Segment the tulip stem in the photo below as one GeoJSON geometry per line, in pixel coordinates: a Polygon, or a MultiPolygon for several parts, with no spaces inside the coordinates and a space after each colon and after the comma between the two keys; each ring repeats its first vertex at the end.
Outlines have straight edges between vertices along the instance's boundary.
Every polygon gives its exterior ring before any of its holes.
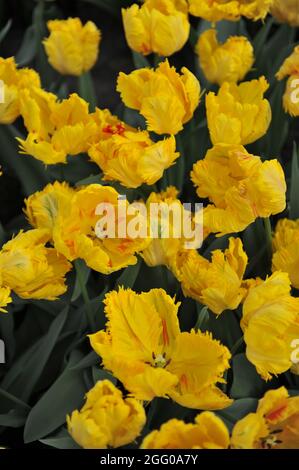
{"type": "Polygon", "coordinates": [[[231,350],[231,355],[234,356],[238,351],[243,344],[244,342],[244,336],[241,336],[236,342],[233,346],[231,350]]]}
{"type": "Polygon", "coordinates": [[[197,302],[196,304],[196,308],[198,315],[197,321],[194,327],[195,332],[196,331],[200,330],[203,325],[205,325],[209,317],[209,311],[207,306],[200,308],[201,307],[197,302]]]}
{"type": "Polygon", "coordinates": [[[74,263],[76,271],[77,277],[81,292],[84,302],[89,325],[91,330],[91,332],[95,332],[97,328],[96,327],[92,312],[89,295],[82,275],[81,267],[77,259],[74,263]]]}
{"type": "Polygon", "coordinates": [[[271,222],[269,217],[265,218],[264,219],[264,225],[266,237],[266,242],[268,255],[270,262],[272,259],[272,229],[271,222]]]}
{"type": "Polygon", "coordinates": [[[164,59],[165,58],[157,54],[154,54],[154,58],[153,60],[154,64],[154,68],[157,68],[160,63],[161,61],[162,63],[164,59]]]}
{"type": "Polygon", "coordinates": [[[94,111],[95,108],[97,103],[95,91],[94,86],[90,72],[83,73],[85,74],[80,75],[78,79],[78,83],[79,93],[82,98],[89,103],[90,107],[90,111],[94,111]]]}

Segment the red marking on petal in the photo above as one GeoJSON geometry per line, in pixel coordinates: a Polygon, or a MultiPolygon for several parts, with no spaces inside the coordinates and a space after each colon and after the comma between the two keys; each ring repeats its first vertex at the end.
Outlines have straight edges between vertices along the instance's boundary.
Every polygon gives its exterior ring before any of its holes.
{"type": "Polygon", "coordinates": [[[188,382],[187,378],[185,374],[183,374],[180,379],[180,383],[185,387],[187,387],[188,383],[188,382]]]}
{"type": "Polygon", "coordinates": [[[124,125],[121,123],[119,123],[115,125],[117,126],[107,125],[107,126],[103,128],[103,132],[108,133],[114,135],[116,134],[121,135],[124,133],[125,129],[124,125]]]}
{"type": "Polygon", "coordinates": [[[285,404],[283,405],[266,415],[266,419],[272,421],[278,419],[281,415],[283,411],[287,408],[287,404],[285,404]]]}
{"type": "Polygon", "coordinates": [[[163,331],[162,332],[164,345],[167,346],[169,345],[169,338],[167,328],[166,320],[164,318],[162,321],[162,327],[163,331]]]}

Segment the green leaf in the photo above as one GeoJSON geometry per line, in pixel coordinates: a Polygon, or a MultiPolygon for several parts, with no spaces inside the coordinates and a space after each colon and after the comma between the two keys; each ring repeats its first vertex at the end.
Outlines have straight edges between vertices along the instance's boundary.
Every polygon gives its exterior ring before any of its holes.
{"type": "Polygon", "coordinates": [[[282,102],[285,86],[283,82],[276,83],[269,99],[271,105],[272,113],[272,120],[268,131],[266,137],[267,146],[266,151],[266,157],[271,158],[279,156],[287,138],[289,126],[289,119],[282,106],[282,102]]]}
{"type": "Polygon", "coordinates": [[[33,391],[46,366],[60,335],[66,319],[68,311],[68,306],[53,320],[48,332],[40,339],[19,358],[10,369],[2,383],[2,387],[17,395],[25,402],[27,402],[33,391]]]}
{"type": "Polygon", "coordinates": [[[299,153],[295,141],[293,146],[292,167],[291,173],[290,192],[290,204],[289,215],[291,219],[295,219],[299,218],[299,153]]]}
{"type": "Polygon", "coordinates": [[[81,326],[80,331],[87,335],[86,324],[87,326],[87,318],[89,323],[92,322],[93,325],[92,330],[89,326],[88,331],[89,334],[100,330],[104,328],[106,322],[106,318],[104,314],[104,307],[103,300],[108,290],[108,286],[105,286],[103,290],[100,295],[88,301],[88,306],[90,318],[86,315],[87,311],[85,302],[76,312],[81,318],[81,326]]]}
{"type": "Polygon", "coordinates": [[[215,237],[215,239],[211,241],[208,245],[208,247],[204,250],[203,255],[204,257],[208,258],[211,254],[214,251],[218,249],[222,250],[228,247],[228,245],[229,235],[225,235],[221,237],[215,237]]]}
{"type": "Polygon", "coordinates": [[[13,20],[9,19],[6,24],[2,29],[0,32],[0,43],[4,40],[10,29],[12,25],[12,21],[13,20]]]}
{"type": "Polygon", "coordinates": [[[16,62],[19,66],[23,66],[27,65],[32,62],[35,57],[37,53],[37,44],[35,26],[31,24],[27,29],[24,35],[22,43],[20,48],[15,57],[16,62]]]}
{"type": "Polygon", "coordinates": [[[85,313],[88,319],[90,333],[97,331],[96,325],[94,319],[93,311],[90,300],[87,286],[85,281],[83,267],[85,263],[83,260],[78,259],[74,261],[74,263],[75,268],[80,292],[84,301],[84,315],[85,313]]]}
{"type": "Polygon", "coordinates": [[[194,49],[197,43],[198,39],[198,33],[196,29],[191,25],[190,24],[190,29],[189,42],[192,48],[193,49],[194,49]]]}
{"type": "Polygon", "coordinates": [[[65,423],[67,414],[70,414],[72,411],[81,407],[83,402],[86,391],[82,374],[82,372],[77,371],[67,368],[56,381],[45,393],[32,409],[28,416],[24,432],[24,441],[26,443],[38,440],[48,435],[65,423]]]}
{"type": "Polygon", "coordinates": [[[0,389],[0,396],[4,397],[5,398],[11,402],[27,410],[30,410],[30,406],[28,404],[16,397],[12,394],[1,388],[0,389]]]}
{"type": "Polygon", "coordinates": [[[96,351],[92,351],[80,361],[76,364],[71,367],[70,369],[75,371],[76,370],[82,370],[90,367],[97,364],[99,361],[99,356],[94,352],[96,351]]]}
{"type": "Polygon", "coordinates": [[[179,419],[183,420],[189,413],[190,415],[190,410],[186,408],[179,405],[171,400],[163,398],[155,398],[151,403],[149,409],[147,423],[146,427],[148,428],[148,431],[159,428],[163,423],[173,418],[179,419]]]}
{"type": "Polygon", "coordinates": [[[26,380],[27,377],[23,378],[23,370],[30,359],[35,353],[40,344],[41,340],[40,340],[35,343],[28,349],[21,354],[15,361],[6,374],[1,384],[0,395],[2,395],[8,400],[0,400],[0,407],[1,411],[6,411],[9,403],[9,401],[19,400],[20,404],[22,404],[28,407],[28,405],[18,398],[13,396],[13,392],[20,394],[21,389],[19,388],[18,383],[19,380],[26,380]]]}
{"type": "Polygon", "coordinates": [[[82,448],[69,436],[70,437],[65,436],[67,437],[56,438],[40,439],[40,442],[48,446],[53,447],[59,449],[78,449],[82,448]]]}
{"type": "Polygon", "coordinates": [[[48,32],[45,16],[46,16],[46,5],[44,0],[37,2],[36,6],[33,11],[33,15],[32,22],[34,26],[35,31],[36,49],[36,67],[41,77],[43,83],[48,89],[55,78],[56,73],[49,63],[44,47],[43,43],[43,39],[47,36],[48,32]]]}
{"type": "Polygon", "coordinates": [[[13,410],[13,411],[6,414],[0,414],[0,426],[10,427],[13,428],[17,428],[21,427],[25,424],[28,411],[27,413],[23,411],[17,410],[13,410]]]}
{"type": "Polygon", "coordinates": [[[80,449],[80,447],[72,438],[68,432],[66,428],[62,427],[64,428],[59,429],[59,431],[53,434],[48,438],[44,439],[40,439],[40,442],[51,447],[53,447],[59,449],[80,449]]]}
{"type": "Polygon", "coordinates": [[[149,62],[146,57],[141,54],[136,52],[132,50],[132,56],[135,68],[138,69],[149,67],[151,67],[150,63],[149,62]]]}
{"type": "MultiPolygon", "coordinates": [[[[184,296],[181,300],[181,306],[180,304],[178,315],[180,328],[182,332],[189,332],[196,324],[198,318],[198,314],[196,302],[192,299],[187,297],[185,299],[184,296]]],[[[201,331],[205,331],[204,327],[207,322],[201,324],[201,331]]]]}
{"type": "Polygon", "coordinates": [[[85,287],[86,283],[87,284],[91,271],[90,269],[82,259],[77,259],[76,269],[80,270],[80,281],[78,278],[78,273],[77,271],[76,279],[73,292],[71,299],[72,302],[76,301],[80,296],[81,294],[81,281],[85,287]]]}
{"type": "Polygon", "coordinates": [[[25,402],[27,402],[33,391],[51,355],[59,337],[67,317],[68,311],[68,306],[53,320],[48,332],[24,354],[20,358],[14,365],[6,376],[2,384],[3,389],[5,387],[10,391],[18,395],[25,402]]]}
{"type": "Polygon", "coordinates": [[[182,190],[185,178],[185,156],[183,139],[181,133],[176,136],[177,147],[177,151],[180,153],[180,157],[176,160],[174,165],[169,168],[166,172],[167,176],[166,180],[168,185],[172,185],[176,187],[180,190],[182,190]]]}
{"type": "Polygon", "coordinates": [[[43,188],[48,183],[45,168],[42,163],[29,156],[20,155],[18,152],[18,144],[14,137],[20,137],[19,132],[12,126],[0,126],[0,142],[1,152],[0,161],[8,167],[12,169],[18,178],[23,188],[24,193],[27,197],[34,192],[43,188]]]}
{"type": "Polygon", "coordinates": [[[81,75],[80,75],[78,79],[79,95],[85,100],[89,103],[91,113],[95,109],[97,102],[97,100],[94,86],[91,74],[90,72],[87,72],[81,75]]]}
{"type": "Polygon", "coordinates": [[[273,19],[271,16],[263,25],[257,33],[252,41],[255,53],[256,61],[257,62],[262,59],[261,55],[267,39],[271,28],[273,24],[273,19]]]}
{"type": "Polygon", "coordinates": [[[129,266],[126,268],[124,270],[117,280],[116,283],[115,288],[119,287],[117,286],[122,286],[126,288],[133,288],[134,285],[139,273],[141,266],[141,261],[139,258],[137,262],[134,266],[129,266]]]}
{"type": "Polygon", "coordinates": [[[96,383],[96,382],[104,380],[110,380],[115,386],[117,382],[117,380],[112,374],[107,371],[94,366],[93,368],[92,366],[92,375],[94,383],[95,385],[96,383]]]}
{"type": "Polygon", "coordinates": [[[255,222],[248,226],[244,232],[242,233],[242,237],[244,249],[247,254],[250,261],[245,274],[245,278],[254,277],[258,276],[264,279],[269,272],[267,248],[265,236],[265,229],[263,219],[257,218],[255,222]]]}
{"type": "Polygon", "coordinates": [[[102,175],[103,174],[99,174],[97,175],[91,175],[86,178],[79,180],[76,184],[77,188],[79,186],[93,184],[104,184],[106,183],[101,181],[102,175]]]}
{"type": "Polygon", "coordinates": [[[194,327],[195,330],[199,330],[204,326],[205,326],[209,319],[209,313],[208,308],[207,306],[203,306],[196,302],[196,307],[198,314],[197,322],[196,323],[194,327]]]}
{"type": "Polygon", "coordinates": [[[237,421],[241,419],[251,412],[255,412],[258,404],[258,400],[254,398],[243,398],[238,400],[237,400],[229,407],[219,411],[215,411],[216,414],[222,418],[225,423],[228,427],[230,431],[237,421]]]}
{"type": "Polygon", "coordinates": [[[241,20],[237,22],[233,22],[225,20],[223,20],[216,23],[216,27],[218,35],[218,40],[222,42],[226,41],[230,36],[234,36],[243,35],[247,36],[248,34],[246,30],[245,23],[241,20]]]}
{"type": "Polygon", "coordinates": [[[213,338],[220,340],[223,345],[227,346],[231,350],[242,334],[242,333],[237,315],[233,311],[227,310],[222,313],[221,315],[217,316],[213,313],[210,313],[208,320],[202,328],[203,331],[209,331],[213,332],[213,338]]]}
{"type": "Polygon", "coordinates": [[[268,70],[273,70],[277,71],[279,63],[283,60],[283,57],[287,55],[287,50],[291,44],[294,40],[295,36],[295,29],[286,24],[282,24],[284,25],[279,26],[277,30],[271,37],[267,43],[264,49],[263,54],[266,62],[268,66],[268,70]]]}
{"type": "Polygon", "coordinates": [[[273,389],[279,384],[278,380],[274,380],[269,383],[265,382],[258,374],[254,366],[250,363],[246,357],[246,355],[242,353],[243,354],[238,354],[232,359],[233,381],[232,386],[230,390],[230,396],[235,399],[242,398],[252,397],[253,398],[260,398],[269,388],[273,389]]]}
{"type": "Polygon", "coordinates": [[[176,291],[178,286],[178,282],[173,275],[166,266],[161,266],[149,267],[143,262],[137,278],[134,284],[134,289],[137,291],[145,291],[149,290],[153,288],[162,288],[166,290],[170,295],[171,291],[171,288],[173,288],[173,295],[176,291]]]}
{"type": "Polygon", "coordinates": [[[65,307],[62,311],[55,319],[52,323],[47,334],[42,339],[38,348],[33,356],[28,361],[23,371],[23,378],[20,385],[21,393],[21,397],[26,401],[30,396],[49,359],[64,326],[68,313],[69,308],[65,307]]]}

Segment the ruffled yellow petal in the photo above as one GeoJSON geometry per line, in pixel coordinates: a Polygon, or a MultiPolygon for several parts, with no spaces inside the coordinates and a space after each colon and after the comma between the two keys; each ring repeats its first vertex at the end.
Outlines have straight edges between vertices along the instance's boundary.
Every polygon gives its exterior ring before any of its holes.
{"type": "Polygon", "coordinates": [[[105,449],[109,447],[116,448],[128,444],[138,437],[145,423],[146,419],[145,411],[140,403],[136,400],[132,398],[123,398],[121,393],[109,380],[99,381],[86,395],[86,402],[80,411],[76,410],[69,416],[67,416],[67,423],[69,432],[75,441],[82,447],[86,449],[105,449]]]}
{"type": "Polygon", "coordinates": [[[217,41],[217,33],[215,29],[210,29],[201,34],[198,40],[196,48],[199,58],[199,64],[203,71],[208,81],[222,85],[225,81],[230,82],[242,81],[253,65],[254,61],[253,47],[246,37],[242,36],[230,36],[225,43],[221,44],[217,41]]]}
{"type": "Polygon", "coordinates": [[[176,134],[183,128],[183,124],[190,120],[199,102],[200,96],[200,85],[196,78],[190,71],[185,68],[182,69],[182,76],[176,72],[175,68],[170,66],[168,60],[160,63],[156,70],[148,69],[140,69],[129,74],[120,73],[118,79],[117,89],[120,93],[123,101],[128,107],[139,110],[146,120],[148,129],[160,134],[176,134]]]}
{"type": "Polygon", "coordinates": [[[93,22],[89,21],[83,26],[79,18],[69,18],[66,20],[52,20],[47,23],[50,34],[43,42],[48,59],[53,68],[63,75],[73,75],[78,76],[90,70],[95,64],[98,56],[101,33],[93,22]]]}

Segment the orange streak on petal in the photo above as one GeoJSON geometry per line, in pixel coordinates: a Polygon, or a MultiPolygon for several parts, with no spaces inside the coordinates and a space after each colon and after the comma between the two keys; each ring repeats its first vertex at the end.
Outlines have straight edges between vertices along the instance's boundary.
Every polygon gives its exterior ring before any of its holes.
{"type": "Polygon", "coordinates": [[[165,346],[169,346],[169,338],[167,328],[166,320],[164,319],[162,320],[162,324],[163,332],[162,330],[163,338],[163,342],[165,346]]]}
{"type": "Polygon", "coordinates": [[[287,404],[285,404],[283,405],[266,415],[266,419],[271,421],[274,420],[278,419],[282,413],[287,407],[287,404]]]}

